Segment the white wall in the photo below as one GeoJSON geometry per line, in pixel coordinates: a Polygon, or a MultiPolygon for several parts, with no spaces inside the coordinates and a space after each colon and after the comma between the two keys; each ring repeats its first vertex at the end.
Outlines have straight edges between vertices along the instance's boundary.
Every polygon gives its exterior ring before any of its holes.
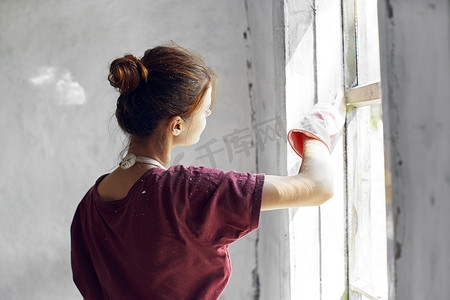
{"type": "MultiPolygon", "coordinates": [[[[250,1],[249,5],[240,0],[224,1],[204,0],[193,3],[186,1],[50,1],[25,1],[5,0],[0,3],[0,52],[1,77],[0,128],[1,144],[0,200],[3,208],[0,213],[0,294],[2,299],[80,299],[79,295],[71,279],[69,227],[76,205],[98,176],[110,171],[116,166],[118,153],[121,149],[121,135],[112,116],[117,95],[107,81],[108,65],[114,58],[129,52],[141,57],[146,49],[171,40],[201,53],[218,73],[219,85],[215,108],[199,144],[187,150],[177,149],[172,157],[177,163],[212,166],[228,170],[266,172],[264,168],[258,169],[255,143],[248,153],[226,148],[223,138],[237,130],[245,130],[275,116],[272,112],[256,118],[254,105],[272,105],[276,99],[271,93],[274,82],[273,65],[272,22],[262,24],[261,37],[267,31],[267,40],[262,39],[258,47],[268,47],[258,51],[255,63],[260,60],[259,69],[249,70],[247,62],[254,54],[248,48],[250,44],[244,37],[250,22],[265,21],[258,13],[271,17],[271,1],[250,1]],[[249,82],[256,72],[266,76],[258,77],[257,83],[265,86],[252,96],[249,92],[249,82]],[[201,158],[208,143],[216,141],[210,147],[220,152],[214,155],[215,163],[207,157],[201,158]]],[[[256,233],[231,246],[234,275],[221,299],[255,299],[260,292],[258,275],[260,271],[255,254],[258,237],[256,233]]],[[[267,149],[277,147],[279,141],[268,140],[265,145],[267,149]]],[[[264,289],[270,290],[269,282],[265,282],[264,289]]]]}
{"type": "Polygon", "coordinates": [[[392,265],[390,275],[391,299],[448,299],[450,294],[450,257],[450,237],[449,233],[450,223],[450,156],[448,155],[450,147],[450,55],[450,3],[444,0],[428,1],[390,0],[392,1],[379,1],[379,15],[381,58],[381,74],[383,94],[383,119],[385,130],[386,179],[388,188],[387,201],[392,214],[394,240],[390,241],[389,251],[392,265]]]}

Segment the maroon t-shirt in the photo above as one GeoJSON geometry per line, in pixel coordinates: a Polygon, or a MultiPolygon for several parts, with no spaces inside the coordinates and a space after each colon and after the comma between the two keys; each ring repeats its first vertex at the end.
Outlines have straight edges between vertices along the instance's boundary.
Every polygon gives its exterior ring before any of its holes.
{"type": "Polygon", "coordinates": [[[117,201],[107,202],[102,201],[97,191],[98,184],[106,175],[99,178],[96,183],[87,193],[80,203],[75,213],[71,229],[71,251],[73,279],[84,298],[89,300],[94,299],[217,299],[225,287],[230,277],[231,269],[228,246],[232,242],[258,228],[264,180],[264,174],[239,173],[201,167],[186,167],[179,165],[165,170],[157,168],[150,169],[134,184],[125,198],[117,201]]]}

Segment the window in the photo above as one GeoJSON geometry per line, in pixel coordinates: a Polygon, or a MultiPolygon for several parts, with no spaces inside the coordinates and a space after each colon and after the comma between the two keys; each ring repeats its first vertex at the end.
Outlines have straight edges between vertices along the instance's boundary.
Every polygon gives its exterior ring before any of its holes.
{"type": "MultiPolygon", "coordinates": [[[[356,68],[353,78],[349,77],[347,82],[357,82],[357,87],[349,91],[349,102],[353,102],[348,112],[346,133],[347,173],[347,180],[348,256],[348,286],[350,299],[388,299],[387,263],[386,210],[384,180],[384,165],[383,132],[381,117],[380,64],[379,55],[377,9],[377,0],[358,0],[353,2],[355,6],[348,5],[344,11],[349,19],[353,19],[350,12],[355,12],[354,18],[356,26],[349,26],[343,29],[348,31],[349,36],[353,31],[357,41],[346,47],[356,46],[355,57],[347,56],[346,68],[356,68]]],[[[347,43],[352,40],[348,38],[347,43]]]]}
{"type": "MultiPolygon", "coordinates": [[[[332,152],[335,165],[335,197],[318,208],[294,209],[290,210],[291,284],[291,299],[384,299],[388,297],[386,240],[386,210],[384,180],[383,134],[381,118],[380,79],[377,10],[377,0],[344,0],[340,3],[336,1],[317,0],[310,3],[303,1],[288,1],[285,13],[287,50],[286,82],[288,128],[294,127],[299,117],[294,112],[307,112],[309,107],[319,101],[331,101],[339,88],[343,86],[349,91],[347,121],[344,137],[332,152]],[[297,103],[300,95],[303,103],[297,103]]],[[[288,167],[292,176],[298,169],[299,161],[295,155],[288,154],[288,167]]]]}

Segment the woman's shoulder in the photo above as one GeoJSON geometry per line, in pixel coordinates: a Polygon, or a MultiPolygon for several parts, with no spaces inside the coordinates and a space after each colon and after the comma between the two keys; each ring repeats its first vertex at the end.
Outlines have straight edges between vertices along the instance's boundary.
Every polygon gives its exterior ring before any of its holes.
{"type": "Polygon", "coordinates": [[[202,166],[184,165],[173,165],[166,171],[173,172],[186,172],[194,174],[223,174],[227,173],[242,174],[252,174],[252,172],[243,171],[229,170],[225,170],[214,168],[202,166]]]}
{"type": "Polygon", "coordinates": [[[250,172],[237,171],[233,170],[225,170],[214,168],[207,167],[203,166],[195,166],[189,165],[191,166],[181,165],[175,165],[164,171],[160,169],[159,175],[162,176],[166,175],[167,176],[193,177],[218,178],[228,177],[233,178],[233,177],[240,178],[244,178],[261,175],[265,174],[258,174],[250,172]]]}
{"type": "Polygon", "coordinates": [[[223,181],[245,181],[249,180],[254,181],[258,178],[264,177],[263,173],[259,174],[248,172],[238,172],[234,170],[227,171],[215,168],[211,168],[203,166],[197,166],[175,165],[166,170],[160,170],[158,171],[160,179],[167,179],[171,178],[171,181],[180,181],[178,182],[186,181],[195,184],[211,182],[215,182],[216,184],[223,181]]]}
{"type": "Polygon", "coordinates": [[[226,173],[226,171],[218,169],[201,166],[195,166],[189,165],[191,166],[183,165],[174,165],[165,171],[160,172],[160,176],[166,173],[176,176],[179,175],[196,176],[204,174],[206,175],[217,174],[222,174],[226,173]]]}

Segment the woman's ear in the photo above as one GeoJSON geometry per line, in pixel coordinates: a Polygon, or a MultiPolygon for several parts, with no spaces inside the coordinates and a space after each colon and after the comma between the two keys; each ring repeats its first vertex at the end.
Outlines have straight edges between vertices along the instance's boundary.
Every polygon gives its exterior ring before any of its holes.
{"type": "Polygon", "coordinates": [[[177,116],[174,116],[169,122],[169,129],[170,133],[174,136],[179,136],[181,133],[185,122],[181,117],[177,116]]]}

